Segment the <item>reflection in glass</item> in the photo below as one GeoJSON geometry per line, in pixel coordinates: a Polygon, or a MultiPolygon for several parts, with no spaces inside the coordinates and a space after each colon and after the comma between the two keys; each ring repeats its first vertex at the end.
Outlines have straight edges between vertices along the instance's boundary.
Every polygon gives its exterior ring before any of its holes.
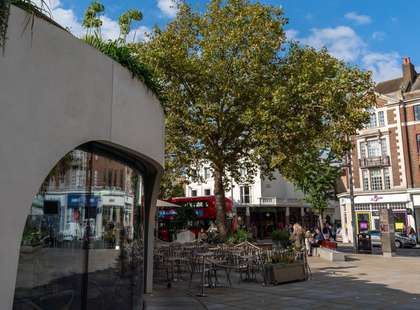
{"type": "Polygon", "coordinates": [[[142,202],[143,188],[143,180],[140,174],[126,165],[106,157],[80,150],[74,150],[65,156],[53,169],[42,185],[30,208],[22,239],[14,302],[14,309],[140,309],[142,305],[143,279],[143,224],[144,218],[142,202]]]}

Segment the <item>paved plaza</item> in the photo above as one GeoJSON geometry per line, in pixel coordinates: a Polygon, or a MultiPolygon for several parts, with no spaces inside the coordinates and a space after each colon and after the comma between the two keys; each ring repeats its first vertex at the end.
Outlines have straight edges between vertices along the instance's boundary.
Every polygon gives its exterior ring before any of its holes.
{"type": "Polygon", "coordinates": [[[265,287],[258,283],[234,283],[233,288],[205,289],[206,297],[196,297],[199,292],[198,279],[193,287],[189,290],[187,281],[176,282],[170,290],[163,285],[157,285],[153,294],[146,297],[146,310],[152,310],[181,309],[185,310],[196,309],[221,309],[225,310],[244,309],[420,309],[420,257],[402,256],[390,258],[374,255],[356,255],[350,254],[346,262],[331,263],[318,258],[310,258],[309,263],[312,270],[312,278],[308,281],[265,287]]]}

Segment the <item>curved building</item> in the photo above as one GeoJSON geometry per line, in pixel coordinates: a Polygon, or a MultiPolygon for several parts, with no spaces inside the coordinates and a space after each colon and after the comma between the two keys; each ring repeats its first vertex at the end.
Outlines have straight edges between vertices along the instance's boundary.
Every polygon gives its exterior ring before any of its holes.
{"type": "Polygon", "coordinates": [[[5,50],[0,57],[0,191],[1,202],[0,231],[0,309],[142,309],[144,291],[151,291],[152,275],[152,248],[156,197],[163,164],[164,142],[164,116],[159,102],[150,90],[119,64],[52,23],[12,6],[10,12],[5,50]]]}

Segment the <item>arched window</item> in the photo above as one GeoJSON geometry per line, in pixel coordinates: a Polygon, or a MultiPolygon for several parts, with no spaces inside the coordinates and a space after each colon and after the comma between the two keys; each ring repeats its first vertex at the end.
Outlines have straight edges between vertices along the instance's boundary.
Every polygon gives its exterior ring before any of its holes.
{"type": "Polygon", "coordinates": [[[138,309],[142,304],[143,283],[144,217],[144,179],[141,171],[130,166],[107,153],[86,146],[68,153],[52,170],[41,186],[31,206],[22,237],[14,300],[14,309],[138,309]],[[98,175],[105,176],[112,171],[121,171],[122,186],[116,187],[111,178],[106,182],[98,182],[98,175]]]}

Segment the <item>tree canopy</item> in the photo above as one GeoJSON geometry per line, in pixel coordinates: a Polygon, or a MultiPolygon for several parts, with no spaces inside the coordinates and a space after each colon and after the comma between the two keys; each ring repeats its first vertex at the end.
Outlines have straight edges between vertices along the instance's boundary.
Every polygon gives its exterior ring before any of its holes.
{"type": "Polygon", "coordinates": [[[281,9],[241,0],[211,1],[204,13],[195,12],[186,4],[181,5],[177,17],[164,30],[156,29],[148,42],[140,47],[139,56],[144,62],[148,63],[162,84],[164,89],[168,151],[185,170],[188,175],[194,176],[196,168],[205,161],[210,163],[216,180],[215,191],[218,209],[218,229],[224,234],[224,192],[231,179],[241,180],[240,167],[246,167],[249,172],[255,172],[256,162],[254,150],[258,144],[255,133],[254,114],[261,105],[261,101],[268,99],[275,84],[277,68],[280,60],[281,45],[285,38],[283,26],[286,22],[281,9]]]}
{"type": "Polygon", "coordinates": [[[217,224],[220,231],[224,234],[224,193],[233,179],[239,183],[249,182],[259,167],[266,176],[277,169],[290,180],[298,181],[302,174],[302,165],[297,164],[300,155],[309,150],[328,149],[339,157],[349,146],[345,138],[361,127],[367,116],[364,110],[373,104],[373,86],[370,75],[333,58],[325,49],[320,51],[292,43],[286,51],[284,26],[287,22],[282,9],[244,0],[211,0],[205,12],[196,12],[185,4],[180,5],[178,16],[163,30],[156,28],[147,43],[138,46],[138,54],[141,60],[148,64],[163,87],[164,105],[166,116],[167,151],[185,173],[192,177],[197,176],[196,170],[203,162],[210,163],[215,180],[215,193],[218,212],[217,224]],[[241,167],[249,171],[246,177],[240,174],[241,167]]]}

